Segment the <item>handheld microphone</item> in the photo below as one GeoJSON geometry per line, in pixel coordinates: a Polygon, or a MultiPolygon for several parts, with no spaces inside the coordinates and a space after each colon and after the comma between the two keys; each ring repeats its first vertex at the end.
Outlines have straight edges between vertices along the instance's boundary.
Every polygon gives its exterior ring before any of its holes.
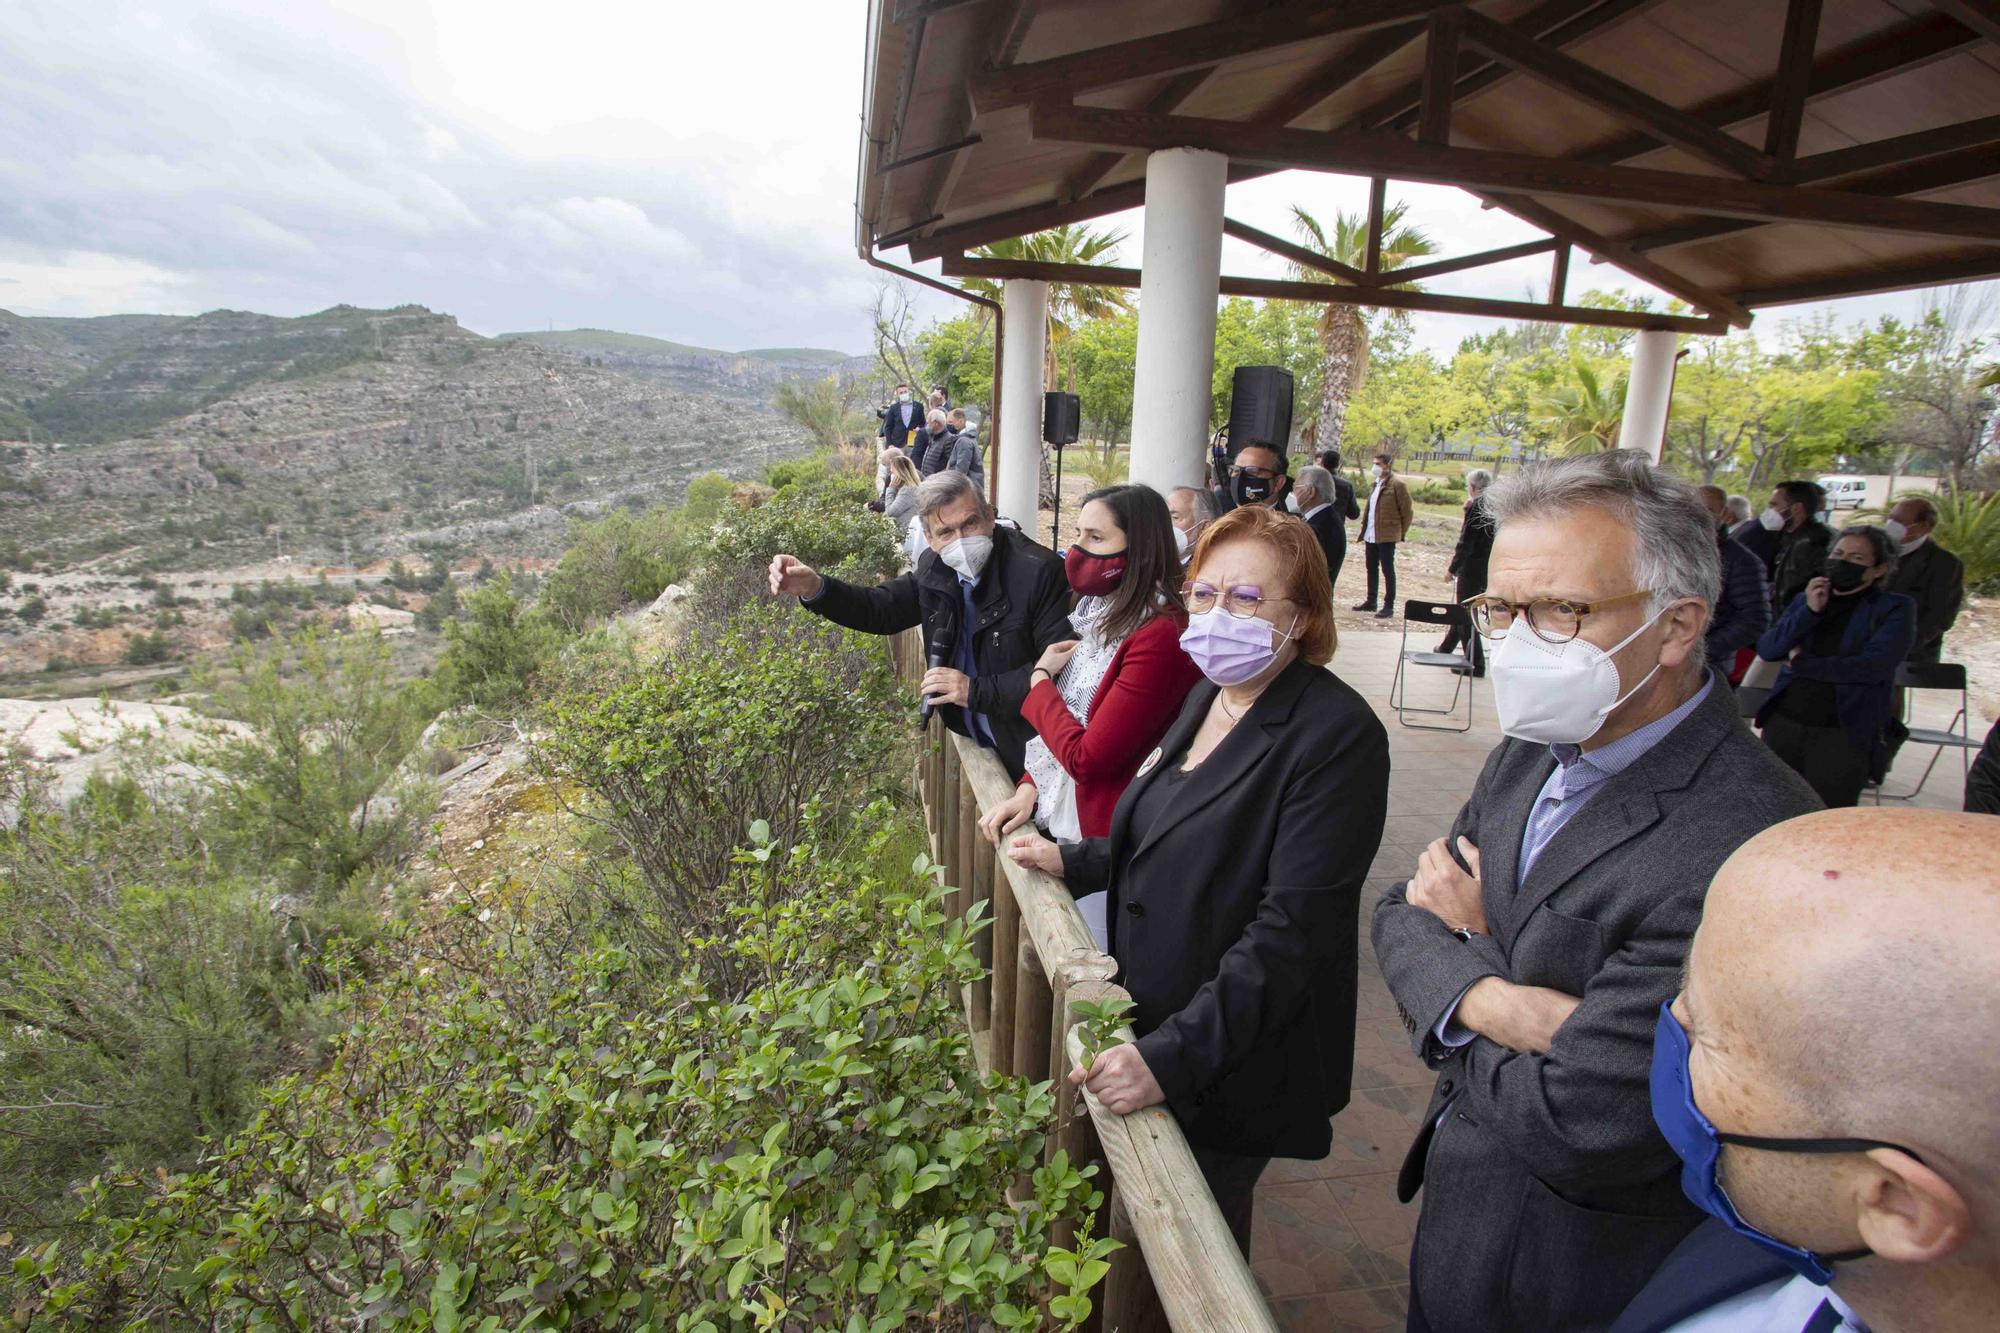
{"type": "MultiPolygon", "coordinates": [[[[927,657],[927,667],[933,669],[946,666],[947,650],[941,641],[933,645],[927,657]]],[[[935,707],[930,701],[926,700],[920,705],[919,721],[921,726],[927,726],[935,707]]]]}

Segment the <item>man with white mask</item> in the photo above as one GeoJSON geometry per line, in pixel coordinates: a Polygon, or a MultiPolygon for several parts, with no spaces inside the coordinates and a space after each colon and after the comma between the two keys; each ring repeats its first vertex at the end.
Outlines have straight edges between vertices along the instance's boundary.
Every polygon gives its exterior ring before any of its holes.
{"type": "Polygon", "coordinates": [[[1935,502],[1925,496],[1907,496],[1894,505],[1882,526],[1896,547],[1897,567],[1888,584],[1889,591],[1910,595],[1917,604],[1917,640],[1907,660],[1917,663],[1937,663],[1940,659],[1943,638],[1958,617],[1964,597],[1964,567],[1959,558],[1936,543],[1932,536],[1940,513],[1935,502]]]}
{"type": "Polygon", "coordinates": [[[1744,728],[1732,693],[1703,660],[1703,639],[1721,580],[1713,523],[1691,489],[1632,450],[1534,464],[1485,492],[1495,527],[1487,591],[1469,601],[1475,628],[1484,635],[1504,740],[1492,753],[1450,834],[1422,852],[1412,880],[1386,890],[1373,912],[1373,947],[1420,1056],[1440,1072],[1421,1132],[1404,1165],[1399,1196],[1424,1195],[1411,1261],[1410,1329],[1451,1333],[1603,1329],[1699,1218],[1678,1188],[1676,1160],[1651,1123],[1645,1092],[1659,1005],[1673,996],[1707,883],[1735,848],[1768,826],[1819,807],[1812,791],[1744,728]]]}
{"type": "Polygon", "coordinates": [[[813,613],[860,632],[887,635],[922,625],[928,666],[920,687],[926,705],[940,708],[946,726],[995,751],[1014,779],[1023,772],[1025,745],[1036,734],[1020,713],[1035,662],[1050,644],[1072,640],[1069,589],[1063,559],[1014,528],[998,524],[979,490],[967,475],[946,469],[918,486],[918,520],[928,544],[912,571],[877,587],[863,588],[821,573],[790,554],[775,555],[768,570],[772,595],[794,595],[813,613]]]}

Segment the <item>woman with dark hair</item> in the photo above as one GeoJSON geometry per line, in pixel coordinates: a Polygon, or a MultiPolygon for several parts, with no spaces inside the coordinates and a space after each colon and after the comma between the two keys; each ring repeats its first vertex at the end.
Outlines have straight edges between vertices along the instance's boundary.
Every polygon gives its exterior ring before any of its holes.
{"type": "Polygon", "coordinates": [[[1176,1117],[1239,1245],[1248,1250],[1254,1184],[1272,1156],[1324,1159],[1331,1147],[1330,1119],[1349,1099],[1356,1023],[1357,923],[1361,891],[1383,832],[1390,755],[1384,728],[1367,700],[1325,668],[1336,644],[1332,588],[1312,529],[1285,515],[1254,504],[1231,512],[1205,530],[1183,595],[1189,616],[1182,641],[1206,677],[1122,794],[1106,836],[1060,847],[1024,830],[1006,848],[1010,859],[1062,878],[1073,895],[1107,889],[1108,948],[1135,1003],[1136,1044],[1112,1046],[1076,1075],[1111,1113],[1123,1116],[1163,1102],[1176,1117]]]}
{"type": "Polygon", "coordinates": [[[1895,546],[1881,528],[1846,527],[1833,543],[1821,573],[1807,583],[1755,645],[1759,658],[1786,662],[1756,717],[1769,747],[1808,782],[1830,808],[1856,806],[1879,751],[1884,747],[1897,670],[1915,642],[1915,601],[1906,595],[1886,591],[1896,566],[1895,546]]]}
{"type": "MultiPolygon", "coordinates": [[[[1050,646],[1036,664],[1021,712],[1038,733],[1026,750],[1026,772],[1014,796],[981,819],[981,830],[992,844],[1031,818],[1059,843],[1106,835],[1115,805],[1145,754],[1158,742],[1201,673],[1178,641],[1185,620],[1178,592],[1181,570],[1171,516],[1163,497],[1145,485],[1120,484],[1090,492],[1079,510],[1077,541],[1066,554],[1066,573],[1079,599],[1071,618],[1079,638],[1050,646]]],[[[1086,919],[1097,915],[1085,904],[1086,919]]]]}

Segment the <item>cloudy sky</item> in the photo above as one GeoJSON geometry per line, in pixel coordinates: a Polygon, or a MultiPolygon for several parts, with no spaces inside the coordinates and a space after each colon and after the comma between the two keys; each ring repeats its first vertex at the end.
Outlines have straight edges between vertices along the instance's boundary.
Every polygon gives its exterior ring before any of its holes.
{"type": "MultiPolygon", "coordinates": [[[[865,350],[875,275],[852,255],[851,224],[864,0],[749,0],[710,6],[679,0],[372,0],[194,3],[189,0],[7,0],[0,13],[0,281],[0,306],[23,314],[192,313],[224,306],[292,316],[342,302],[373,306],[420,302],[485,333],[556,326],[610,328],[726,348],[800,344],[865,350]]],[[[1293,201],[1323,213],[1366,206],[1363,182],[1291,173],[1231,188],[1231,215],[1282,233],[1293,201]]],[[[1451,191],[1408,186],[1415,214],[1451,254],[1537,234],[1451,191]]],[[[1537,260],[1463,280],[1453,289],[1513,297],[1547,278],[1537,260]]],[[[1480,322],[1423,315],[1420,339],[1444,349],[1480,322]]],[[[1229,242],[1224,265],[1240,273],[1278,273],[1268,256],[1229,242]]],[[[1838,305],[1847,318],[1915,307],[1904,297],[1838,305]]],[[[1578,265],[1572,287],[1621,285],[1611,269],[1578,265]]],[[[1136,265],[1143,237],[1134,215],[1109,221],[1129,232],[1122,258],[1136,265]]],[[[926,296],[922,310],[945,312],[951,299],[926,296]]]]}

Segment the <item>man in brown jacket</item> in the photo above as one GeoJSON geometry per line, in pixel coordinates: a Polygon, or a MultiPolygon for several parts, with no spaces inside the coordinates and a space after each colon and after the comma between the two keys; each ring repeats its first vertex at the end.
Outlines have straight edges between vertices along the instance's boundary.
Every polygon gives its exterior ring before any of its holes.
{"type": "Polygon", "coordinates": [[[1406,484],[1392,473],[1390,455],[1379,452],[1373,456],[1374,481],[1362,515],[1361,539],[1366,549],[1367,599],[1353,609],[1360,611],[1375,611],[1377,618],[1389,619],[1395,616],[1396,595],[1395,548],[1413,526],[1414,512],[1411,497],[1406,484]],[[1377,602],[1378,578],[1385,584],[1383,601],[1377,602]]]}

